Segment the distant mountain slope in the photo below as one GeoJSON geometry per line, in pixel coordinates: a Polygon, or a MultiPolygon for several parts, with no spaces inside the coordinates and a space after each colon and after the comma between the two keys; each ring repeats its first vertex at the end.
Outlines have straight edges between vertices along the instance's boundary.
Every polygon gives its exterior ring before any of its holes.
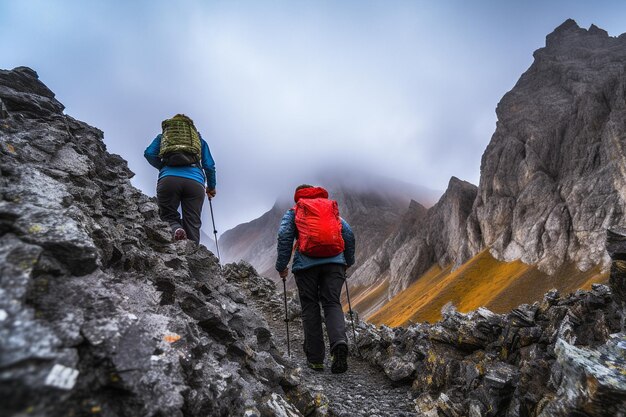
{"type": "Polygon", "coordinates": [[[545,293],[554,288],[565,293],[573,292],[579,288],[591,289],[592,283],[605,283],[608,279],[608,273],[603,273],[596,267],[584,272],[578,271],[574,264],[563,265],[552,277],[535,266],[525,264],[520,261],[508,262],[499,261],[492,257],[488,250],[484,250],[453,272],[451,266],[442,269],[435,264],[409,287],[393,298],[374,314],[363,317],[375,324],[385,324],[391,326],[404,326],[411,322],[436,321],[440,320],[442,307],[451,301],[461,312],[467,312],[481,307],[485,307],[497,313],[505,313],[521,304],[541,299],[545,293]]]}
{"type": "MultiPolygon", "coordinates": [[[[420,199],[429,205],[434,199],[438,192],[397,181],[373,176],[368,174],[353,172],[351,176],[339,171],[330,171],[324,174],[314,183],[327,187],[331,198],[338,201],[341,216],[349,222],[357,237],[357,245],[356,266],[360,265],[373,255],[387,237],[392,232],[409,205],[412,198],[420,199]]],[[[223,234],[219,239],[220,251],[225,262],[244,260],[251,263],[263,275],[277,279],[277,275],[274,266],[276,258],[276,239],[279,223],[286,210],[294,205],[290,197],[283,197],[278,200],[271,209],[260,217],[250,222],[239,225],[223,234]]]]}
{"type": "Polygon", "coordinates": [[[260,217],[249,222],[241,224],[223,233],[218,242],[219,244],[224,263],[231,262],[237,262],[242,259],[252,264],[260,275],[278,279],[274,266],[276,259],[276,243],[278,226],[285,211],[290,205],[286,202],[281,203],[276,202],[272,208],[260,217]]]}
{"type": "MultiPolygon", "coordinates": [[[[458,185],[452,182],[440,202],[427,213],[438,212],[447,219],[439,223],[415,206],[414,218],[406,221],[354,275],[354,283],[359,284],[356,300],[367,316],[383,304],[384,292],[390,299],[422,275],[412,288],[426,293],[432,289],[424,283],[445,286],[442,280],[453,280],[455,271],[422,276],[430,267],[462,269],[475,264],[478,255],[488,250],[494,261],[505,261],[513,264],[499,264],[497,277],[520,278],[532,270],[539,289],[549,281],[554,287],[566,289],[574,278],[590,277],[607,268],[609,259],[603,246],[607,228],[624,224],[626,200],[626,78],[623,71],[626,58],[626,36],[609,37],[606,32],[592,25],[589,30],[582,29],[572,20],[568,20],[546,37],[546,46],[535,52],[535,61],[498,105],[496,130],[482,158],[480,183],[472,198],[470,187],[463,193],[449,194],[458,185]],[[377,281],[376,292],[368,285],[377,281]]],[[[502,294],[511,299],[501,304],[510,307],[521,302],[532,302],[542,294],[519,287],[520,295],[513,291],[513,282],[500,281],[501,286],[512,290],[502,294]]],[[[424,302],[411,299],[403,298],[413,313],[401,315],[431,320],[439,316],[439,308],[446,300],[424,313],[424,302]]],[[[480,306],[470,293],[448,293],[449,299],[472,308],[480,306]]],[[[489,292],[500,291],[484,274],[481,285],[489,292]]],[[[372,317],[380,322],[402,322],[402,317],[379,319],[372,317]]]]}
{"type": "Polygon", "coordinates": [[[476,195],[476,186],[453,177],[450,181],[446,192],[434,206],[428,209],[416,202],[412,203],[393,234],[385,240],[371,257],[354,272],[352,280],[354,284],[366,288],[383,281],[388,282],[388,297],[393,296],[404,289],[436,262],[443,267],[454,261],[460,255],[456,252],[461,246],[467,219],[476,195]]]}

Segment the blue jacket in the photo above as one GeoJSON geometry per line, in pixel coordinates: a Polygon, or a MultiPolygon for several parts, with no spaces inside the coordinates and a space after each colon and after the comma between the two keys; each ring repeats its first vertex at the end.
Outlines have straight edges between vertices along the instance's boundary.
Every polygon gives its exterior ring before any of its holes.
{"type": "Polygon", "coordinates": [[[201,137],[201,161],[202,169],[195,166],[183,166],[177,167],[165,166],[159,156],[161,140],[162,135],[160,133],[145,150],[144,156],[151,165],[160,170],[159,175],[159,179],[169,176],[176,176],[195,180],[211,189],[215,189],[216,185],[216,175],[215,164],[211,154],[207,143],[201,137]]]}
{"type": "MultiPolygon", "coordinates": [[[[342,225],[342,235],[345,245],[344,252],[334,257],[322,258],[314,258],[306,256],[295,250],[292,266],[292,271],[295,272],[313,267],[318,265],[332,263],[339,264],[343,264],[349,267],[353,265],[355,261],[355,237],[349,225],[345,220],[341,219],[342,225]]],[[[291,257],[294,241],[297,237],[297,229],[295,223],[295,211],[291,209],[284,214],[278,232],[278,242],[277,249],[278,255],[276,263],[276,270],[280,272],[286,269],[289,263],[291,257]]]]}

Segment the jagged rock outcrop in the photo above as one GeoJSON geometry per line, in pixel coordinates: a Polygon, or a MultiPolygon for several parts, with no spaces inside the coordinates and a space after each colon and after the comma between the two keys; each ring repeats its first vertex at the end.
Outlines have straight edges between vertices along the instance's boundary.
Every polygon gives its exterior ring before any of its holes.
{"type": "Polygon", "coordinates": [[[431,266],[436,263],[444,268],[462,255],[458,252],[462,247],[465,236],[466,222],[476,195],[476,186],[452,176],[446,191],[437,203],[428,210],[414,200],[396,230],[364,264],[353,273],[355,283],[366,286],[371,285],[378,281],[385,280],[389,281],[388,298],[404,289],[431,266]]]}
{"type": "Polygon", "coordinates": [[[555,291],[548,293],[541,303],[523,305],[503,316],[482,308],[466,314],[459,313],[452,307],[445,308],[443,321],[433,324],[418,324],[403,328],[391,329],[385,326],[377,329],[366,323],[359,323],[357,338],[360,352],[371,362],[381,367],[392,380],[412,383],[418,415],[431,417],[498,416],[619,416],[626,416],[626,369],[624,362],[626,335],[620,332],[621,311],[607,286],[595,284],[591,292],[580,291],[564,298],[555,291]]]}
{"type": "Polygon", "coordinates": [[[268,326],[258,313],[249,308],[236,285],[226,278],[212,253],[187,241],[172,243],[169,228],[159,220],[156,203],[129,184],[132,174],[123,158],[107,153],[100,131],[62,113],[63,107],[30,68],[17,68],[12,71],[0,70],[0,338],[0,415],[64,416],[68,415],[149,416],[299,415],[305,409],[311,410],[312,399],[301,401],[301,411],[286,400],[287,396],[308,398],[298,391],[298,379],[293,367],[277,350],[268,326]]]}
{"type": "Polygon", "coordinates": [[[546,46],[536,51],[533,64],[522,76],[513,89],[504,96],[497,108],[497,128],[482,158],[479,190],[468,224],[468,254],[462,261],[488,247],[497,259],[509,261],[520,259],[525,263],[538,265],[541,270],[552,273],[565,262],[575,262],[582,271],[599,264],[608,267],[608,260],[603,243],[605,231],[610,227],[623,223],[626,197],[626,81],[623,62],[626,58],[626,36],[609,37],[606,32],[593,25],[587,30],[581,28],[572,20],[568,20],[546,37],[546,46]]]}

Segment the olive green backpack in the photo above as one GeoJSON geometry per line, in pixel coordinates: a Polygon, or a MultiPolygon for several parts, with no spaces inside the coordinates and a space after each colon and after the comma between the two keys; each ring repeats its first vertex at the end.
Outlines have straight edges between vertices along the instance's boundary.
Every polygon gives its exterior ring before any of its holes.
{"type": "Polygon", "coordinates": [[[159,155],[166,166],[184,166],[199,163],[201,159],[201,143],[200,136],[191,119],[183,114],[177,114],[173,118],[162,121],[162,135],[159,155]]]}

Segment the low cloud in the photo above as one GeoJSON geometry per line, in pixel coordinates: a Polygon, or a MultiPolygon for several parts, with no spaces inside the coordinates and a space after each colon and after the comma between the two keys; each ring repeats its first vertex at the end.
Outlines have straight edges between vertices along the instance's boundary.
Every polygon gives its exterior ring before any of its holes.
{"type": "MultiPolygon", "coordinates": [[[[220,232],[262,214],[293,182],[305,182],[329,167],[370,173],[442,190],[453,175],[477,184],[481,156],[496,126],[495,105],[532,61],[532,52],[543,45],[545,35],[575,12],[604,19],[610,24],[619,25],[612,15],[558,2],[544,10],[543,2],[530,2],[524,7],[486,2],[470,7],[462,2],[443,5],[411,2],[182,2],[174,8],[169,1],[86,3],[82,2],[11,1],[0,4],[0,50],[4,51],[1,67],[32,66],[66,106],[67,113],[104,130],[108,150],[122,155],[136,174],[134,184],[149,194],[154,194],[157,172],[143,160],[143,150],[160,130],[160,121],[182,111],[192,117],[210,146],[217,164],[218,194],[214,206],[220,232]]],[[[204,223],[211,222],[206,209],[204,223]]]]}

